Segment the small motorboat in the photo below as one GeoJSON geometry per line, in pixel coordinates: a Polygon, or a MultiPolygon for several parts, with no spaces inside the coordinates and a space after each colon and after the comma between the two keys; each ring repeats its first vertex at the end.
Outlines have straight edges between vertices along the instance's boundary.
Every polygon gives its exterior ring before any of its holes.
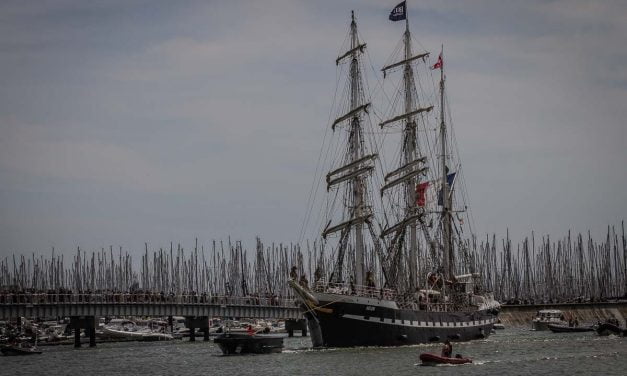
{"type": "Polygon", "coordinates": [[[8,356],[13,356],[30,355],[39,354],[43,353],[34,346],[26,346],[21,344],[19,345],[6,345],[1,348],[0,351],[3,355],[8,356]]]}
{"type": "Polygon", "coordinates": [[[549,324],[560,325],[569,325],[565,320],[564,314],[560,310],[550,309],[546,309],[544,310],[539,310],[536,314],[532,321],[532,330],[537,331],[544,331],[549,330],[548,326],[549,324]]]}
{"type": "Polygon", "coordinates": [[[115,339],[146,341],[159,341],[172,340],[174,337],[170,334],[152,330],[147,327],[144,328],[137,326],[135,322],[127,320],[112,320],[110,324],[101,328],[103,337],[115,339]]]}
{"type": "Polygon", "coordinates": [[[243,354],[257,354],[280,353],[283,348],[283,341],[284,337],[279,335],[250,334],[240,333],[233,333],[227,332],[215,338],[214,343],[218,344],[224,355],[243,354]]]}
{"type": "Polygon", "coordinates": [[[594,328],[590,326],[574,326],[554,324],[548,324],[548,329],[555,333],[570,333],[585,332],[589,332],[594,331],[594,328]]]}
{"type": "Polygon", "coordinates": [[[423,365],[427,365],[450,364],[461,364],[472,363],[472,359],[462,357],[459,355],[456,357],[445,357],[430,353],[420,353],[420,359],[423,365]]]}
{"type": "Polygon", "coordinates": [[[627,334],[627,330],[624,330],[617,325],[613,323],[609,322],[604,322],[606,323],[599,324],[596,329],[597,334],[601,336],[615,335],[620,336],[624,336],[627,334]]]}

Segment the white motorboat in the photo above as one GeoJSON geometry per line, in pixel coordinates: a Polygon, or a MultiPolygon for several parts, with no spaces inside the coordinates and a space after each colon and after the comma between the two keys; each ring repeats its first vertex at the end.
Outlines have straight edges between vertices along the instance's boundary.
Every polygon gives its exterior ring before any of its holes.
{"type": "Polygon", "coordinates": [[[136,325],[133,321],[125,320],[113,320],[107,325],[102,327],[102,336],[110,338],[117,338],[130,340],[153,341],[171,340],[175,338],[171,334],[153,331],[148,328],[143,328],[136,325]]]}
{"type": "Polygon", "coordinates": [[[537,331],[545,331],[549,330],[548,324],[559,325],[568,325],[564,318],[562,311],[554,309],[548,309],[544,310],[539,310],[536,314],[532,321],[532,330],[537,331]]]}

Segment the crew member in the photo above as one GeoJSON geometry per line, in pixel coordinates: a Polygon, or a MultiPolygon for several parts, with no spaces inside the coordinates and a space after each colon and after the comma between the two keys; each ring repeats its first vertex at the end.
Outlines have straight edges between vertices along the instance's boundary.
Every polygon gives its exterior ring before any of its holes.
{"type": "Polygon", "coordinates": [[[447,339],[442,349],[442,357],[448,357],[450,358],[452,354],[452,346],[450,342],[451,341],[447,339]]]}
{"type": "Polygon", "coordinates": [[[255,335],[255,331],[252,326],[253,325],[248,325],[247,329],[247,333],[252,336],[255,335]]]}

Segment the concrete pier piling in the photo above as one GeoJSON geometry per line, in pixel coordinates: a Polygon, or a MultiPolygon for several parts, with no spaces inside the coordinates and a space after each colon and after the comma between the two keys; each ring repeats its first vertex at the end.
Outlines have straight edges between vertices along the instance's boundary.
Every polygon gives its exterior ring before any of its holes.
{"type": "Polygon", "coordinates": [[[297,319],[299,320],[292,319],[288,319],[290,320],[286,320],[285,325],[289,337],[293,337],[295,329],[296,330],[300,330],[303,337],[307,336],[308,332],[307,321],[306,319],[297,319]]]}
{"type": "Polygon", "coordinates": [[[84,328],[86,336],[89,336],[89,347],[96,347],[96,337],[95,332],[96,324],[96,320],[94,316],[70,316],[70,326],[74,331],[74,348],[81,348],[80,334],[80,330],[84,328]]]}
{"type": "Polygon", "coordinates": [[[199,329],[204,332],[203,340],[208,342],[209,338],[209,320],[208,316],[186,316],[185,319],[185,326],[189,329],[190,337],[190,341],[195,341],[195,329],[199,329]]]}

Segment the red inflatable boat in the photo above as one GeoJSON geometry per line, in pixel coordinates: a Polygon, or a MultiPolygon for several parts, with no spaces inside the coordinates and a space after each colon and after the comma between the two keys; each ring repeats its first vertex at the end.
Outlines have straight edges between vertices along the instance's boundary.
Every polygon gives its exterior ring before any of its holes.
{"type": "Polygon", "coordinates": [[[443,357],[435,354],[427,353],[423,353],[420,355],[420,359],[423,365],[427,365],[450,364],[459,364],[472,363],[472,360],[468,358],[460,358],[454,357],[456,358],[443,357]]]}

